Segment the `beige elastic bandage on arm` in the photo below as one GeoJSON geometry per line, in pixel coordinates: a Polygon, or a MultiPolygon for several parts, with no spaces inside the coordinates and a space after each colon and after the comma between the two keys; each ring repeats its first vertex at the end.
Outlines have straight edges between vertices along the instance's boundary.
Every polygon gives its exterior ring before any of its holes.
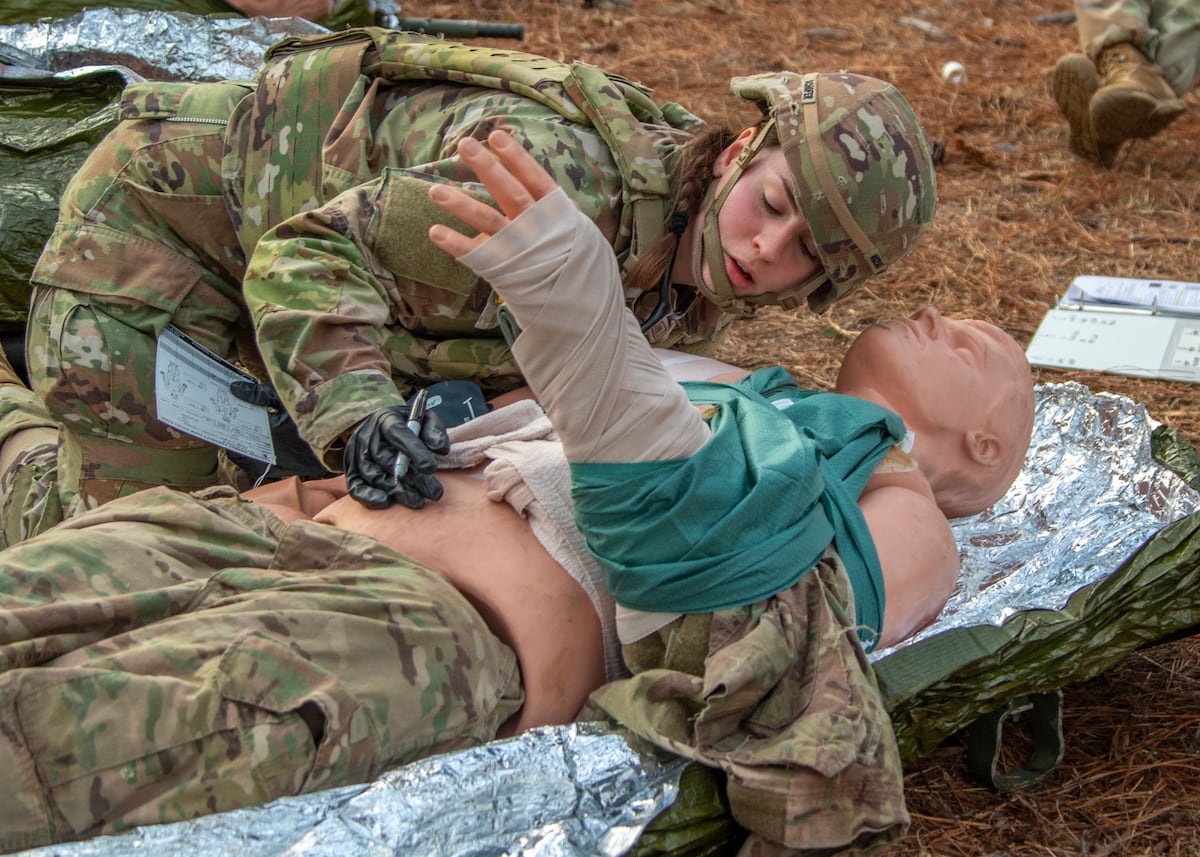
{"type": "Polygon", "coordinates": [[[542,199],[490,239],[459,260],[489,282],[506,303],[522,330],[513,348],[514,356],[557,432],[569,461],[645,461],[687,457],[701,448],[709,437],[708,427],[643,337],[636,319],[625,307],[614,252],[601,235],[560,189],[542,199]]]}

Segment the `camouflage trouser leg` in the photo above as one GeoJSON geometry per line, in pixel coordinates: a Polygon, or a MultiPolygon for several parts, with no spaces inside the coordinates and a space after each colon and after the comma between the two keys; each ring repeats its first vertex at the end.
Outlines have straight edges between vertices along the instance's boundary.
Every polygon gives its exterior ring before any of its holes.
{"type": "Polygon", "coordinates": [[[201,498],[159,488],[70,519],[50,533],[0,553],[0,764],[0,849],[5,851],[257,804],[280,796],[366,781],[391,765],[488,740],[523,701],[515,657],[446,579],[369,538],[308,522],[285,524],[262,507],[215,488],[201,498]]]}
{"type": "Polygon", "coordinates": [[[58,426],[36,395],[26,387],[0,348],[0,550],[51,527],[62,519],[62,511],[58,503],[57,474],[58,426]]]}
{"type": "Polygon", "coordinates": [[[1200,57],[1200,2],[1194,0],[1077,0],[1077,23],[1080,42],[1084,52],[1094,61],[1105,47],[1128,41],[1139,48],[1162,69],[1163,76],[1178,96],[1182,96],[1194,86],[1200,57]]]}
{"type": "Polygon", "coordinates": [[[62,201],[59,221],[35,269],[27,352],[31,385],[64,429],[59,491],[65,508],[72,509],[77,497],[86,508],[154,484],[193,489],[217,482],[217,449],[158,421],[155,403],[155,357],[157,336],[171,323],[219,355],[232,355],[237,325],[247,323],[239,287],[245,263],[221,196],[222,125],[179,122],[122,122],[94,151],[71,182],[62,201]]]}

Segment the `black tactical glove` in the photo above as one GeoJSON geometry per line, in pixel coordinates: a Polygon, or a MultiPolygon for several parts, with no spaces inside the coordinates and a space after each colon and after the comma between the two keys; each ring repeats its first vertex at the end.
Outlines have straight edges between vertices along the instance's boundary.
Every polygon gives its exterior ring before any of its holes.
{"type": "Polygon", "coordinates": [[[431,453],[445,454],[450,449],[449,437],[440,416],[431,411],[425,411],[415,432],[408,424],[412,404],[381,408],[357,426],[348,440],[344,455],[344,467],[349,494],[368,508],[384,508],[397,501],[412,509],[422,508],[426,500],[438,500],[442,495],[442,487],[434,475],[437,465],[431,453]]]}
{"type": "Polygon", "coordinates": [[[266,463],[240,453],[226,450],[229,460],[256,480],[273,481],[295,476],[305,479],[327,478],[336,474],[328,470],[313,452],[310,446],[300,437],[295,423],[285,408],[275,389],[269,385],[252,379],[233,381],[229,388],[232,395],[245,402],[271,409],[268,420],[276,459],[276,463],[268,468],[266,463]]]}

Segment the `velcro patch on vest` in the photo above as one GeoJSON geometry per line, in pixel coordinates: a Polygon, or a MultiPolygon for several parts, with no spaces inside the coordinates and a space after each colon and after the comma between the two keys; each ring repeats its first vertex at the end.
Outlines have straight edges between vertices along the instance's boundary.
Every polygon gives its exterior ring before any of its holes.
{"type": "MultiPolygon", "coordinates": [[[[471,295],[478,280],[475,273],[448,254],[436,247],[427,236],[431,224],[441,223],[468,234],[475,232],[440,209],[429,200],[428,194],[431,183],[442,181],[435,176],[423,175],[419,177],[402,170],[388,170],[381,194],[382,215],[374,252],[389,271],[400,277],[432,284],[458,295],[471,295]]],[[[481,192],[470,194],[490,204],[491,198],[481,192]]]]}

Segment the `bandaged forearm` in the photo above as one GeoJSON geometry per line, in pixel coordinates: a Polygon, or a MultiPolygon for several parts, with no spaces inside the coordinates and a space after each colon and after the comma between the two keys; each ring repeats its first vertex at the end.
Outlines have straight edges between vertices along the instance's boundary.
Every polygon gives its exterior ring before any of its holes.
{"type": "Polygon", "coordinates": [[[505,302],[522,330],[512,349],[526,379],[549,416],[570,461],[643,461],[687,457],[702,447],[709,435],[707,426],[645,340],[633,315],[625,307],[615,255],[603,236],[559,188],[460,260],[490,283],[505,302]]]}

